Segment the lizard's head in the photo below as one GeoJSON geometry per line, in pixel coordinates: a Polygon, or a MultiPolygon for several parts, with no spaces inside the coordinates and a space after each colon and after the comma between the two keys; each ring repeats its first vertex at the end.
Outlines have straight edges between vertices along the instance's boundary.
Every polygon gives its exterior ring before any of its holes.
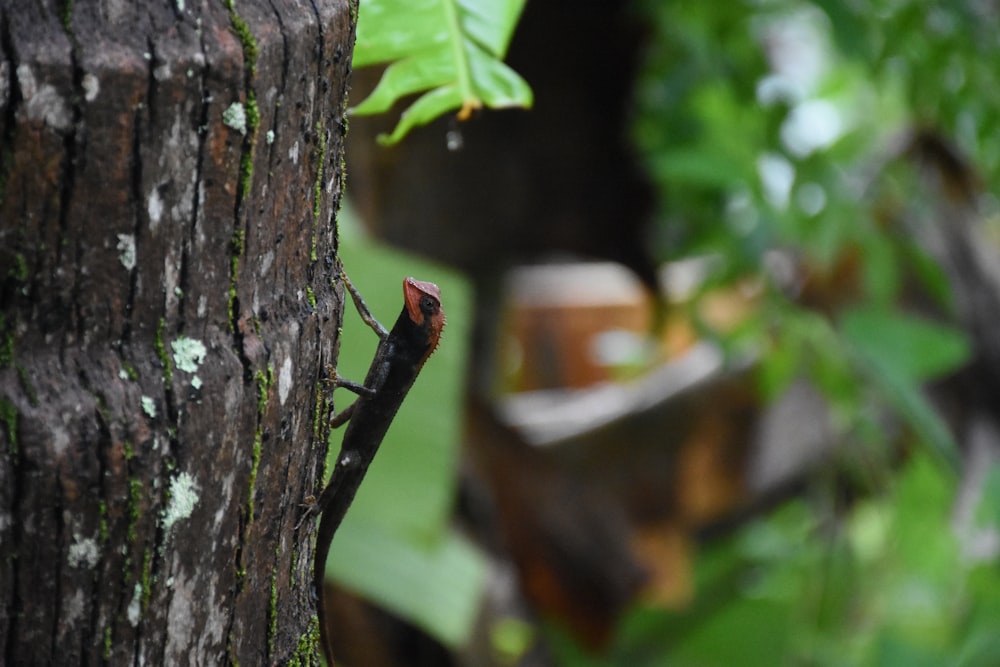
{"type": "Polygon", "coordinates": [[[428,355],[436,348],[445,324],[445,316],[441,303],[440,289],[434,283],[420,281],[408,276],[403,283],[404,298],[407,311],[411,320],[427,334],[429,346],[428,355]]]}

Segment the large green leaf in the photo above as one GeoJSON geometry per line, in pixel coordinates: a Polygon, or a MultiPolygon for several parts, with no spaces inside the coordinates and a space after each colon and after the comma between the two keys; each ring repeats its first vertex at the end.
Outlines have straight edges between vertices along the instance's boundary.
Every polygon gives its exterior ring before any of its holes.
{"type": "Polygon", "coordinates": [[[524,0],[361,0],[354,58],[354,67],[389,63],[374,91],[351,111],[357,115],[384,113],[403,97],[421,94],[401,115],[399,122],[391,134],[378,137],[381,144],[397,143],[410,130],[450,111],[458,110],[458,117],[463,120],[477,108],[530,107],[533,101],[531,89],[519,75],[503,63],[512,33],[524,4],[524,0]]]}

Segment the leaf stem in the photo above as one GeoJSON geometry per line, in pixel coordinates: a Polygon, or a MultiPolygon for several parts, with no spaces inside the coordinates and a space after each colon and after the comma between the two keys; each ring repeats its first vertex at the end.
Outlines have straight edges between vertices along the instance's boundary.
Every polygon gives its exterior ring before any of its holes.
{"type": "Polygon", "coordinates": [[[457,83],[463,102],[460,114],[468,115],[467,109],[481,107],[481,102],[474,92],[471,81],[470,63],[463,45],[463,32],[456,0],[442,0],[446,21],[449,26],[449,35],[455,62],[457,83]]]}

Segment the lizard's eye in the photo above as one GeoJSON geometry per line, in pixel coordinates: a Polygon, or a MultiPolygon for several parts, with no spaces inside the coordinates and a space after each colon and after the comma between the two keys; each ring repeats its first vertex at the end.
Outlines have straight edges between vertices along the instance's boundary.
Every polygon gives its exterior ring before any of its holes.
{"type": "Polygon", "coordinates": [[[437,300],[433,297],[429,295],[422,295],[420,302],[420,308],[423,313],[428,314],[432,314],[436,312],[439,307],[437,300]]]}

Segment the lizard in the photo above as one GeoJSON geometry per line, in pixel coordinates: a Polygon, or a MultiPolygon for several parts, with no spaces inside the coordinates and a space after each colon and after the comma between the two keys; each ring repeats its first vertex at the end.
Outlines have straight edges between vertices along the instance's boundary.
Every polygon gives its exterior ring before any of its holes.
{"type": "Polygon", "coordinates": [[[372,315],[358,291],[342,272],[342,278],[363,321],[377,333],[380,342],[363,384],[356,384],[333,374],[334,388],[343,387],[357,394],[357,400],[333,418],[331,425],[334,429],[348,422],[339,454],[329,480],[310,513],[321,513],[316,541],[313,581],[317,596],[317,613],[324,655],[328,665],[333,666],[332,649],[325,625],[326,613],[323,590],[326,563],[333,537],[353,500],[366,472],[401,404],[427,359],[437,347],[445,322],[440,290],[434,283],[419,281],[409,276],[403,282],[404,306],[392,329],[387,331],[372,315]]]}

